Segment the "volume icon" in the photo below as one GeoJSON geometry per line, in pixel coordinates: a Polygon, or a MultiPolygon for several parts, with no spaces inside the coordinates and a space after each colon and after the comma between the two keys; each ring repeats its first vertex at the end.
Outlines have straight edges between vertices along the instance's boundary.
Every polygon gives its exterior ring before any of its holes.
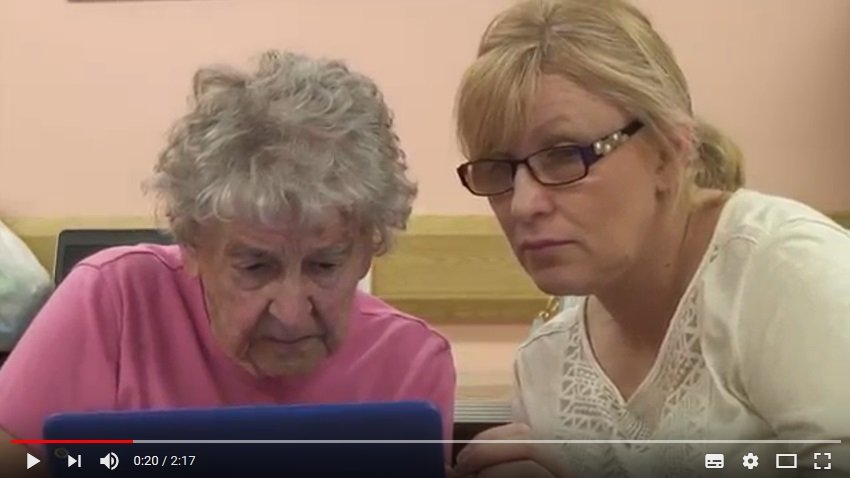
{"type": "Polygon", "coordinates": [[[118,457],[114,452],[110,452],[110,453],[100,459],[99,462],[110,470],[115,470],[119,463],[118,457]]]}

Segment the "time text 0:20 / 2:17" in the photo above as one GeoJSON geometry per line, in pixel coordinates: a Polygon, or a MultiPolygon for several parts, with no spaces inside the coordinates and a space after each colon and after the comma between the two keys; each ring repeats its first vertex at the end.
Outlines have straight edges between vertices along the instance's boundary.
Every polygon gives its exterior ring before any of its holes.
{"type": "Polygon", "coordinates": [[[184,455],[180,456],[176,455],[167,455],[163,456],[153,455],[137,455],[133,457],[133,464],[136,466],[160,466],[164,467],[171,466],[192,466],[195,460],[195,455],[184,455]]]}

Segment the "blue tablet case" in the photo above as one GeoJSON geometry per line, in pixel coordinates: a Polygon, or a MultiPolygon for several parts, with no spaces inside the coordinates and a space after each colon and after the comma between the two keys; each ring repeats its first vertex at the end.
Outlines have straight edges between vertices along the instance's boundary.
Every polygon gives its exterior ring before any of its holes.
{"type": "Polygon", "coordinates": [[[181,440],[187,443],[86,444],[48,444],[48,461],[54,478],[122,478],[263,477],[288,478],[444,478],[444,449],[440,414],[436,408],[425,402],[376,403],[230,407],[226,408],[77,413],[53,415],[45,421],[44,438],[50,440],[181,440]],[[192,443],[198,440],[240,440],[244,443],[192,443]],[[294,443],[257,443],[258,440],[294,441],[294,443]],[[339,443],[339,441],[357,441],[361,443],[339,443]],[[307,439],[314,443],[296,443],[307,439]]]}

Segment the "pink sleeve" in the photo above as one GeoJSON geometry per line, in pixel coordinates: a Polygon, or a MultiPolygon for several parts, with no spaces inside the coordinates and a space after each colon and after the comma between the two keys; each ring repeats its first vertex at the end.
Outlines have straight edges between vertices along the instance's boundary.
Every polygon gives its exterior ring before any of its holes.
{"type": "MultiPolygon", "coordinates": [[[[409,398],[419,399],[429,401],[439,409],[443,422],[443,438],[447,440],[453,440],[455,395],[456,389],[456,372],[452,353],[448,340],[435,338],[419,348],[418,352],[412,360],[411,371],[403,388],[411,391],[409,398]]],[[[446,443],[447,461],[451,458],[452,443],[446,443]]]]}
{"type": "Polygon", "coordinates": [[[423,374],[423,393],[432,396],[431,400],[440,410],[443,420],[443,432],[445,440],[451,440],[453,436],[454,414],[456,383],[456,373],[451,349],[447,345],[434,354],[429,361],[423,374]]]}
{"type": "Polygon", "coordinates": [[[66,411],[85,411],[111,409],[115,404],[118,364],[119,332],[119,300],[99,269],[88,265],[80,265],[67,277],[38,314],[0,371],[0,428],[14,437],[26,439],[42,438],[42,428],[45,418],[54,413],[66,411]]]}
{"type": "MultiPolygon", "coordinates": [[[[444,439],[451,440],[454,438],[454,420],[456,385],[456,372],[452,353],[450,347],[447,345],[440,354],[434,357],[433,361],[436,377],[434,378],[435,384],[433,388],[434,403],[437,405],[441,412],[443,420],[443,431],[444,439]]],[[[445,443],[445,459],[447,463],[451,463],[452,457],[453,443],[445,443]]]]}

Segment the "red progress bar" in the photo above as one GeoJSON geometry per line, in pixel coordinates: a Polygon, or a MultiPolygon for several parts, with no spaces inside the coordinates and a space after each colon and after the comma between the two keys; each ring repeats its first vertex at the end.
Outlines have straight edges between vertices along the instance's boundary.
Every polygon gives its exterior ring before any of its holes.
{"type": "Polygon", "coordinates": [[[96,440],[83,439],[69,440],[63,440],[27,439],[12,439],[11,443],[15,444],[30,445],[55,444],[133,444],[135,440],[127,439],[96,440]]]}

